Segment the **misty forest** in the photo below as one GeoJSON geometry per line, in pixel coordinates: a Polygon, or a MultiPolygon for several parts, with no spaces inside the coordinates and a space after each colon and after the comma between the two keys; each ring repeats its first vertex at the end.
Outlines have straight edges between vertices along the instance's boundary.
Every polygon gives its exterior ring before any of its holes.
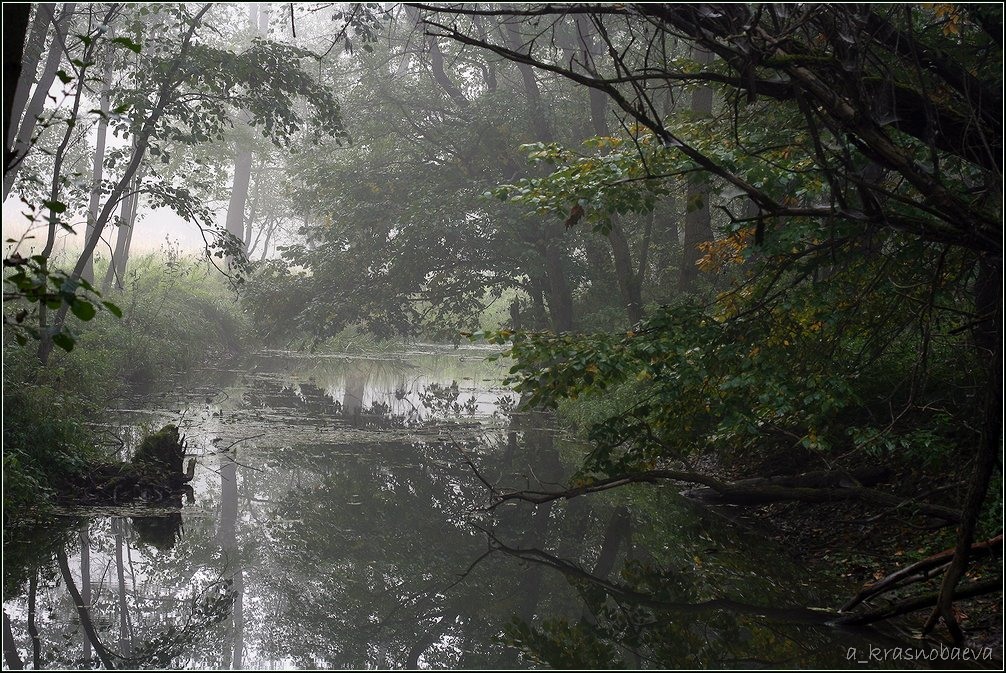
{"type": "Polygon", "coordinates": [[[3,402],[3,659],[5,669],[837,668],[1002,667],[1002,388],[1003,8],[1001,4],[701,4],[263,3],[4,3],[3,402]]]}

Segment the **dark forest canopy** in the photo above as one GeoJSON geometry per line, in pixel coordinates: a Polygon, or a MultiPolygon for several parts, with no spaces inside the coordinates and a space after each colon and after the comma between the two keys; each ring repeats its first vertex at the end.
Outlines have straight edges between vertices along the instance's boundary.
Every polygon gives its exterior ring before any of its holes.
{"type": "MultiPolygon", "coordinates": [[[[510,380],[527,408],[582,404],[592,447],[568,490],[524,495],[524,499],[570,497],[627,483],[671,479],[705,484],[724,497],[747,495],[695,467],[702,458],[794,460],[805,466],[891,466],[905,475],[919,465],[964,485],[953,504],[860,485],[854,495],[884,510],[906,508],[958,524],[955,545],[927,631],[942,619],[956,640],[962,638],[951,606],[977,536],[1001,532],[1002,380],[1002,7],[990,4],[343,4],[235,5],[70,3],[5,6],[5,198],[20,199],[45,232],[36,244],[11,238],[5,251],[5,334],[48,361],[54,346],[69,350],[97,313],[122,314],[119,303],[137,209],[165,206],[201,228],[212,260],[239,288],[241,306],[266,344],[318,345],[351,329],[383,337],[399,335],[457,339],[461,333],[501,345],[515,362],[510,380]],[[77,226],[86,239],[70,260],[55,260],[54,241],[77,226]],[[104,290],[93,274],[96,251],[108,265],[104,290]],[[44,99],[62,84],[59,107],[44,99]]],[[[830,495],[790,489],[778,497],[812,500],[830,495]]]]}

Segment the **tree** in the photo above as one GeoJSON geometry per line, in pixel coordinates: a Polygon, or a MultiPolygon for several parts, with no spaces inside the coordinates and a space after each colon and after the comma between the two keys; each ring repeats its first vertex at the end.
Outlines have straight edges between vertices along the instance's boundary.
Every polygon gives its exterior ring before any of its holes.
{"type": "MultiPolygon", "coordinates": [[[[239,142],[239,147],[235,156],[234,165],[234,178],[227,212],[226,223],[227,230],[230,235],[242,241],[244,249],[247,250],[247,236],[245,231],[246,223],[245,211],[251,175],[253,158],[251,148],[247,145],[239,142]]],[[[260,7],[258,4],[249,4],[248,17],[251,28],[254,34],[264,36],[267,32],[269,12],[268,3],[260,7]]]]}
{"type": "MultiPolygon", "coordinates": [[[[649,250],[661,227],[649,216],[622,219],[609,239],[562,225],[570,211],[534,212],[493,201],[491,189],[499,183],[542,174],[543,161],[526,165],[518,146],[542,139],[566,143],[590,135],[592,117],[585,108],[583,91],[550,74],[536,75],[448,42],[414,35],[415,14],[406,13],[404,22],[394,21],[391,37],[349,57],[329,58],[325,76],[341,83],[353,139],[350,147],[337,153],[306,151],[289,163],[294,206],[308,222],[280,260],[261,269],[246,292],[246,304],[274,337],[330,336],[349,324],[362,323],[383,334],[429,330],[443,336],[478,325],[478,315],[492,302],[510,302],[513,324],[569,330],[578,311],[601,304],[609,316],[620,310],[637,320],[641,316],[649,250]],[[604,261],[605,245],[617,249],[617,265],[604,261]],[[602,260],[595,268],[589,261],[597,252],[602,260]],[[619,299],[620,282],[630,296],[619,299]]],[[[525,27],[475,18],[471,29],[520,43],[525,27]]],[[[574,48],[579,39],[573,33],[566,42],[574,48]]]]}
{"type": "MultiPolygon", "coordinates": [[[[713,234],[710,217],[710,190],[706,176],[700,172],[689,177],[689,187],[686,197],[686,214],[684,223],[683,248],[683,256],[680,272],[680,289],[686,292],[691,288],[698,273],[697,265],[703,254],[702,245],[713,241],[713,234]]],[[[696,120],[711,117],[713,112],[713,91],[711,87],[703,86],[692,90],[691,111],[696,120]]],[[[712,54],[698,47],[695,51],[696,62],[704,68],[711,63],[712,54]]]]}
{"type": "Polygon", "coordinates": [[[21,81],[21,73],[26,70],[34,71],[37,65],[37,57],[32,54],[31,47],[41,41],[46,26],[37,11],[30,39],[28,54],[25,53],[25,40],[31,9],[30,5],[17,4],[4,9],[3,19],[8,31],[4,51],[4,132],[6,140],[5,149],[5,174],[10,164],[11,133],[15,113],[20,119],[23,102],[27,97],[28,84],[21,81]]]}
{"type": "MultiPolygon", "coordinates": [[[[665,360],[674,372],[692,367],[668,330],[713,330],[690,342],[710,365],[709,350],[737,347],[764,350],[773,343],[772,332],[752,332],[752,321],[780,318],[782,308],[797,295],[808,309],[815,303],[864,330],[897,316],[900,334],[921,319],[919,332],[909,331],[921,346],[914,377],[932,366],[931,335],[971,333],[973,353],[968,359],[983,378],[976,405],[954,413],[979,416],[981,432],[970,437],[972,473],[962,510],[955,559],[945,575],[940,601],[926,628],[942,618],[956,639],[962,637],[950,608],[955,587],[963,573],[1001,440],[1002,137],[1001,132],[1001,13],[985,7],[950,5],[931,7],[721,5],[638,5],[595,7],[498,9],[425,7],[429,31],[602,91],[658,144],[664,170],[705,172],[717,185],[735,239],[709,251],[729,260],[753,241],[772,254],[734,291],[720,298],[720,317],[669,315],[654,320],[624,342],[606,341],[595,357],[586,348],[533,375],[528,367],[520,385],[544,399],[577,393],[601,380],[616,381],[641,364],[640,376],[666,377],[669,371],[644,364],[665,360]],[[467,14],[547,17],[553,24],[579,14],[623,29],[640,47],[630,49],[605,37],[615,77],[592,76],[562,63],[537,59],[532,51],[463,31],[439,17],[467,14]],[[725,95],[726,122],[695,135],[696,126],[669,123],[658,112],[661,92],[694,86],[717,86],[725,95]],[[877,322],[847,313],[847,306],[890,306],[898,291],[888,283],[864,285],[849,269],[883,280],[891,268],[932,291],[877,322]],[[693,68],[665,58],[664,42],[674,36],[717,56],[721,65],[693,68]],[[939,308],[935,296],[972,295],[962,316],[939,308]],[[848,283],[845,293],[805,289],[824,275],[848,283]],[[787,123],[790,137],[764,131],[765,116],[787,123]],[[757,207],[755,216],[727,204],[743,196],[757,207]],[[949,258],[960,271],[948,275],[949,258]]],[[[668,454],[657,416],[650,410],[598,430],[608,453],[616,446],[636,446],[635,461],[668,454]]],[[[540,365],[571,345],[561,339],[514,342],[514,353],[540,365]]],[[[863,333],[877,362],[906,346],[895,338],[879,342],[863,333]]],[[[669,171],[643,166],[644,177],[659,190],[669,171]]],[[[714,430],[709,416],[690,426],[701,436],[714,430]]],[[[606,469],[625,469],[629,464],[604,453],[606,469]]],[[[723,372],[734,378],[745,366],[738,360],[723,372]]],[[[805,429],[804,443],[817,446],[817,435],[805,429]]],[[[681,408],[667,418],[697,418],[681,408]]],[[[835,348],[849,335],[834,334],[835,348]]],[[[821,329],[813,321],[798,331],[821,329]]],[[[780,403],[773,414],[790,415],[780,403]]],[[[697,383],[709,377],[696,368],[697,383]]],[[[784,385],[788,377],[766,376],[784,385]]]]}
{"type": "MultiPolygon", "coordinates": [[[[75,3],[64,3],[57,19],[55,3],[39,3],[29,44],[24,45],[22,66],[15,71],[12,65],[5,87],[6,116],[6,145],[3,195],[6,200],[18,171],[18,166],[31,148],[36,125],[41,117],[49,90],[57,75],[68,35],[68,27],[75,10],[75,3]],[[43,71],[35,81],[41,43],[47,35],[49,23],[53,27],[43,71]],[[34,82],[36,88],[28,101],[28,93],[34,82]]],[[[7,43],[15,50],[18,44],[24,44],[15,38],[7,43]]],[[[9,59],[5,49],[5,62],[10,63],[17,55],[11,53],[9,59]]]]}
{"type": "MultiPolygon", "coordinates": [[[[38,274],[32,268],[5,280],[20,289],[5,295],[5,300],[26,297],[38,307],[39,358],[45,363],[53,346],[72,347],[72,338],[63,327],[70,308],[81,319],[93,315],[96,302],[75,298],[76,288],[93,289],[83,276],[115,210],[123,205],[117,260],[120,277],[128,250],[130,221],[134,208],[131,192],[143,189],[153,206],[169,205],[184,217],[213,231],[212,217],[182,184],[161,179],[156,170],[146,170],[151,179],[140,181],[137,176],[149,157],[167,164],[176,148],[217,140],[230,125],[230,105],[247,109],[251,123],[277,144],[288,142],[294,133],[340,135],[339,108],[328,89],[317,84],[301,67],[301,61],[312,56],[308,51],[273,42],[257,41],[241,53],[211,44],[197,34],[211,6],[207,5],[190,14],[185,6],[138,7],[123,15],[121,5],[89,7],[89,33],[77,35],[79,58],[70,56],[72,75],[58,71],[71,92],[71,108],[58,120],[66,127],[51,166],[51,185],[44,204],[49,211],[46,246],[32,263],[40,265],[38,274]],[[80,119],[89,71],[105,44],[136,54],[135,68],[128,69],[117,90],[110,92],[112,111],[100,119],[110,121],[114,133],[132,139],[129,149],[116,151],[103,160],[105,170],[115,170],[102,189],[104,200],[89,221],[89,232],[81,255],[71,271],[51,274],[47,264],[57,229],[68,226],[60,214],[68,215],[77,207],[69,200],[73,179],[63,171],[65,154],[77,139],[74,130],[80,119]],[[311,102],[307,113],[293,104],[299,99],[311,102]],[[115,21],[119,24],[113,38],[106,29],[115,21]],[[55,314],[47,315],[50,303],[55,314]],[[148,30],[152,38],[143,42],[148,30]]],[[[221,255],[241,253],[241,239],[219,234],[216,243],[221,255]]],[[[29,105],[25,120],[37,117],[29,105]]]]}

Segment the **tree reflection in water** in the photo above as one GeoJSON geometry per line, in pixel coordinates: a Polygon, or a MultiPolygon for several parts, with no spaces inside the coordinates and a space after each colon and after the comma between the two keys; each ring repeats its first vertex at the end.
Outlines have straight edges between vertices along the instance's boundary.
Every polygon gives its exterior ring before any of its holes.
{"type": "Polygon", "coordinates": [[[481,512],[497,493],[516,488],[551,489],[567,481],[584,448],[557,435],[547,415],[508,413],[513,405],[496,406],[502,372],[439,354],[424,361],[262,358],[251,372],[221,372],[141,417],[169,421],[182,408],[186,434],[200,461],[195,480],[196,503],[161,519],[134,515],[131,529],[122,518],[99,517],[90,522],[88,554],[95,581],[91,601],[66,597],[74,577],[49,559],[77,560],[73,536],[49,530],[50,547],[36,545],[33,564],[6,573],[13,652],[38,666],[90,666],[64,639],[86,637],[93,652],[116,667],[511,668],[532,665],[650,667],[843,664],[847,634],[821,625],[818,613],[785,606],[829,605],[829,595],[816,590],[814,574],[787,561],[784,552],[685,501],[669,488],[639,487],[536,506],[512,503],[481,512]]]}

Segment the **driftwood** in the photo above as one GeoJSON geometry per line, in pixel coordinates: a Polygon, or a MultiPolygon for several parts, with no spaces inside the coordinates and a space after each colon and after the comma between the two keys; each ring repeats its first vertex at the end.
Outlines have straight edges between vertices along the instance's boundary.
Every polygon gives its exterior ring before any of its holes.
{"type": "MultiPolygon", "coordinates": [[[[864,601],[881,594],[933,577],[943,570],[952,560],[955,549],[951,548],[933,555],[900,569],[880,580],[865,586],[839,610],[843,612],[847,612],[864,601]]],[[[994,554],[1001,550],[1004,537],[1000,534],[984,542],[973,544],[968,558],[974,559],[994,554]]]]}

